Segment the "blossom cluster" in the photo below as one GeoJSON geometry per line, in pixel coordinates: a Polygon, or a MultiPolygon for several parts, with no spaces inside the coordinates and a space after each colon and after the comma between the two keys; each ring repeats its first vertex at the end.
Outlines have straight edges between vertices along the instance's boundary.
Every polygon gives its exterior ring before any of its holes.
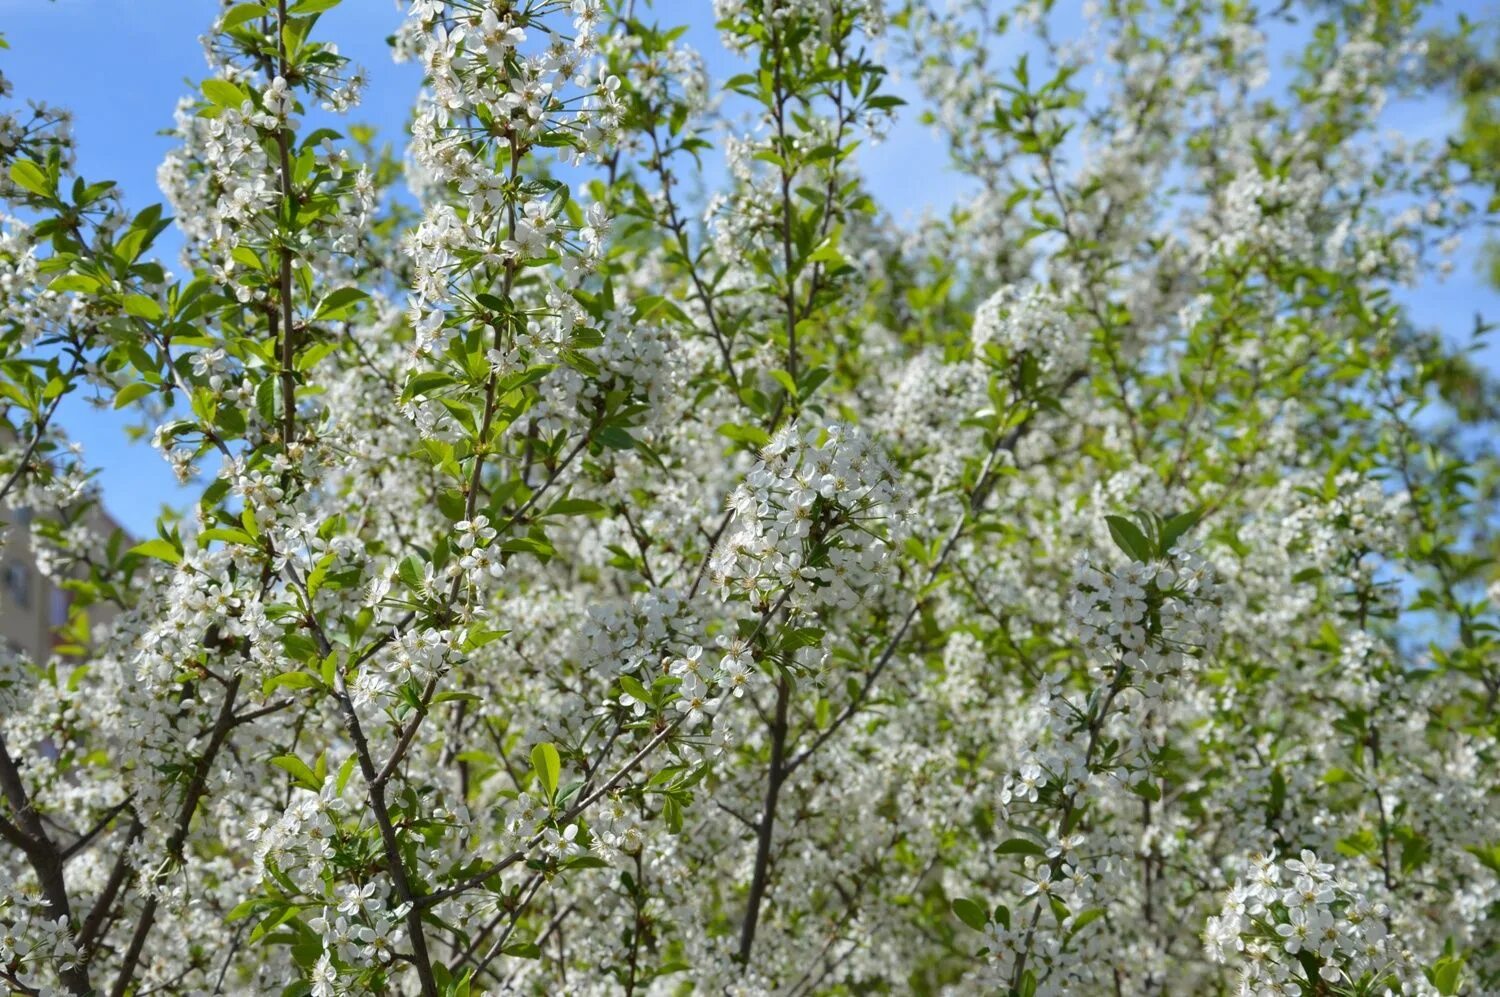
{"type": "Polygon", "coordinates": [[[725,597],[746,598],[759,609],[784,601],[795,609],[854,605],[878,585],[897,530],[893,521],[900,498],[894,471],[878,448],[858,432],[834,424],[824,427],[786,426],[761,449],[759,462],[730,499],[733,522],[709,564],[710,577],[725,597]]]}
{"type": "Polygon", "coordinates": [[[986,924],[987,978],[1004,985],[1017,986],[1029,962],[1038,993],[1061,993],[1087,983],[1089,976],[1065,956],[1098,935],[1085,929],[1111,904],[1110,886],[1129,857],[1129,846],[1105,828],[1082,833],[1082,815],[1116,783],[1147,799],[1160,797],[1156,784],[1161,748],[1149,733],[1176,691],[1172,685],[1217,642],[1217,582],[1212,567],[1192,552],[1170,549],[1157,558],[1133,561],[1114,569],[1085,564],[1078,573],[1067,608],[1087,657],[1089,681],[1079,692],[1065,675],[1050,676],[1038,689],[1036,734],[1013,772],[1001,784],[996,811],[1010,826],[1030,832],[999,847],[1000,854],[1019,855],[1023,864],[1019,903],[986,924]],[[1057,920],[1052,923],[1052,903],[1061,905],[1057,920]]]}
{"type": "Polygon", "coordinates": [[[1068,607],[1081,642],[1087,653],[1112,657],[1141,674],[1154,675],[1180,668],[1183,657],[1197,657],[1214,649],[1218,632],[1217,581],[1213,567],[1201,557],[1189,551],[1171,551],[1166,557],[1145,561],[1131,561],[1113,570],[1087,564],[1080,570],[1068,607]]]}
{"type": "Polygon", "coordinates": [[[1227,892],[1222,913],[1208,919],[1203,939],[1211,959],[1239,966],[1239,993],[1256,997],[1305,992],[1325,984],[1337,987],[1366,986],[1388,978],[1404,961],[1397,942],[1389,933],[1390,912],[1384,903],[1370,900],[1356,885],[1338,876],[1335,868],[1304,848],[1297,857],[1280,862],[1274,854],[1254,857],[1245,880],[1237,883],[1227,892]]]}
{"type": "Polygon", "coordinates": [[[1040,285],[1030,284],[1020,288],[1005,286],[983,301],[976,309],[972,334],[975,345],[981,349],[992,344],[1002,349],[1009,357],[1032,356],[1046,370],[1070,371],[1087,355],[1087,346],[1082,332],[1068,319],[1063,301],[1040,285]]]}

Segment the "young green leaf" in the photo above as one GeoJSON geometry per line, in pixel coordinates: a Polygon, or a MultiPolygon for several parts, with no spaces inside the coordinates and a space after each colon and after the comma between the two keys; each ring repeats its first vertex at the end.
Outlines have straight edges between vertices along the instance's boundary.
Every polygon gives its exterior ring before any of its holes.
{"type": "Polygon", "coordinates": [[[1198,523],[1202,516],[1203,509],[1195,509],[1167,518],[1161,527],[1161,544],[1163,553],[1171,551],[1178,540],[1198,523]]]}
{"type": "Polygon", "coordinates": [[[975,901],[965,898],[957,898],[952,901],[952,909],[956,916],[966,925],[976,931],[982,931],[988,922],[988,917],[984,908],[975,901]]]}
{"type": "Polygon", "coordinates": [[[136,545],[130,549],[129,553],[161,560],[173,564],[179,564],[182,559],[182,552],[172,543],[164,539],[156,538],[136,545]]]}
{"type": "Polygon", "coordinates": [[[1118,547],[1134,560],[1141,562],[1151,561],[1155,553],[1151,544],[1139,528],[1129,520],[1114,514],[1105,517],[1113,539],[1118,547]]]}
{"type": "Polygon", "coordinates": [[[551,743],[544,742],[536,745],[532,751],[532,763],[538,782],[548,799],[555,796],[559,782],[561,767],[559,752],[551,743]]]}
{"type": "Polygon", "coordinates": [[[214,105],[230,108],[239,108],[247,96],[245,92],[235,84],[223,79],[211,78],[202,82],[201,89],[205,97],[214,105]]]}
{"type": "Polygon", "coordinates": [[[46,173],[36,164],[28,160],[17,160],[10,168],[9,175],[16,184],[29,192],[42,197],[52,197],[55,193],[46,173]]]}

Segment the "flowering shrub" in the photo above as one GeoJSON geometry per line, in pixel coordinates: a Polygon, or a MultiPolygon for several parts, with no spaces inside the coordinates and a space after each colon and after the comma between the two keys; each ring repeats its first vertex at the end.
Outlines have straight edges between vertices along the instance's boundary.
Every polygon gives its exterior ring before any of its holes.
{"type": "Polygon", "coordinates": [[[211,73],[181,104],[160,182],[170,205],[129,213],[116,187],[75,176],[67,114],[33,103],[0,116],[0,388],[12,432],[0,453],[0,499],[73,603],[51,658],[0,661],[0,982],[18,994],[359,993],[1483,993],[1500,991],[1500,655],[1494,534],[1500,390],[1460,349],[1411,325],[1392,293],[1442,272],[1455,235],[1480,221],[1443,149],[1380,134],[1379,110],[1410,59],[1416,11],[1161,1],[1096,6],[1080,39],[1060,37],[1049,4],[715,0],[718,31],[742,71],[716,80],[671,23],[679,5],[605,0],[414,0],[391,45],[424,69],[403,161],[351,123],[364,78],[318,30],[333,0],[226,2],[206,39],[211,73]],[[75,393],[128,412],[200,499],[141,542],[98,534],[88,464],[56,423],[60,399],[75,393]],[[970,186],[954,210],[900,225],[872,200],[861,173],[895,114],[927,114],[970,186]],[[169,224],[184,246],[174,272],[151,254],[169,224]],[[1270,32],[1300,54],[1273,87],[1270,32]]]}

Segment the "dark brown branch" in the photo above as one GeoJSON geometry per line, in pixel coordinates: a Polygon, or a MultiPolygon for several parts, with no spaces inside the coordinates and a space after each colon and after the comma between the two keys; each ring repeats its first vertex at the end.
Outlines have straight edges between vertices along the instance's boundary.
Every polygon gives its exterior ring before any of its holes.
{"type": "MultiPolygon", "coordinates": [[[[610,791],[632,771],[676,729],[679,720],[669,724],[656,734],[605,783],[582,799],[557,819],[556,823],[565,824],[577,817],[610,791]]],[[[427,907],[480,885],[486,880],[527,857],[530,850],[544,839],[544,835],[539,831],[528,843],[526,848],[515,851],[477,873],[454,885],[422,897],[418,902],[418,906],[427,907]]]]}
{"type": "MultiPolygon", "coordinates": [[[[19,770],[10,754],[0,732],[0,788],[12,811],[17,832],[28,843],[20,845],[37,877],[51,917],[65,919],[71,928],[73,921],[61,855],[57,845],[50,837],[24,786],[19,770]]],[[[86,965],[81,962],[59,972],[65,987],[74,994],[90,994],[92,989],[86,965]]]]}
{"type": "MultiPolygon", "coordinates": [[[[167,843],[167,862],[181,861],[193,817],[206,790],[208,777],[214,760],[234,725],[234,708],[242,677],[236,674],[229,682],[217,720],[209,741],[199,759],[186,791],[173,833],[167,843]]],[[[123,997],[132,983],[142,950],[152,929],[158,905],[157,895],[153,892],[148,897],[111,992],[114,997],[123,997]]],[[[153,878],[157,882],[165,875],[165,865],[153,878]]]]}
{"type": "Polygon", "coordinates": [[[742,922],[737,960],[743,965],[748,965],[756,933],[760,911],[768,885],[771,851],[777,807],[783,783],[791,770],[785,765],[790,687],[784,676],[778,683],[774,719],[771,726],[771,751],[770,768],[763,811],[757,826],[757,849],[746,909],[742,922]]]}
{"type": "Polygon", "coordinates": [[[35,843],[12,823],[0,816],[0,837],[24,852],[28,852],[35,843]]]}
{"type": "Polygon", "coordinates": [[[61,859],[65,863],[88,847],[108,826],[115,818],[129,806],[133,799],[133,794],[120,803],[113,807],[97,822],[93,828],[64,850],[61,855],[61,859]]]}
{"type": "MultiPolygon", "coordinates": [[[[368,742],[345,683],[343,669],[336,668],[334,674],[335,694],[344,716],[346,729],[354,745],[359,767],[370,789],[368,794],[371,810],[376,822],[389,871],[398,897],[407,908],[406,925],[411,938],[413,964],[417,971],[424,997],[436,997],[438,990],[426,944],[424,931],[415,895],[407,877],[399,842],[385,802],[383,787],[376,784],[378,776],[368,742]]],[[[309,607],[308,619],[324,655],[331,653],[331,646],[309,607]]]]}
{"type": "MultiPolygon", "coordinates": [[[[46,409],[42,413],[36,423],[35,431],[18,461],[16,466],[0,490],[0,500],[4,499],[18,483],[28,469],[37,449],[45,435],[49,424],[66,393],[65,391],[52,398],[46,409]]],[[[81,355],[75,355],[75,361],[65,378],[70,384],[83,364],[81,355]]]]}
{"type": "Polygon", "coordinates": [[[139,820],[133,820],[127,831],[124,843],[119,850],[114,864],[104,887],[84,921],[78,939],[78,946],[81,960],[86,964],[91,960],[95,945],[130,870],[130,849],[144,829],[139,820]]]}

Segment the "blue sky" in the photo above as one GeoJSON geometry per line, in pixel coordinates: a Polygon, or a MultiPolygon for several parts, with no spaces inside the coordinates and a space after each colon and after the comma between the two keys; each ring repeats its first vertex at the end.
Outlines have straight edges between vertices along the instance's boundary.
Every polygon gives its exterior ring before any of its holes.
{"type": "MultiPolygon", "coordinates": [[[[177,99],[196,90],[206,71],[200,40],[219,6],[209,0],[0,0],[0,28],[12,48],[0,54],[0,67],[13,83],[15,100],[40,99],[74,111],[80,173],[87,178],[117,180],[133,211],[160,199],[154,172],[173,140],[157,133],[170,127],[177,99]]],[[[163,503],[184,506],[194,494],[178,487],[168,467],[145,442],[127,442],[122,418],[71,396],[61,413],[62,423],[97,468],[108,508],[136,535],[149,534],[163,503]]],[[[390,0],[346,0],[322,19],[317,35],[337,40],[343,53],[369,70],[370,88],[352,120],[373,124],[390,140],[398,141],[420,77],[416,66],[392,64],[384,40],[401,20],[401,10],[390,0]]],[[[962,192],[962,181],[948,170],[942,144],[910,114],[899,120],[886,143],[863,156],[862,167],[877,198],[900,219],[929,207],[943,208],[962,192]]],[[[1416,321],[1461,336],[1471,328],[1476,310],[1500,318],[1500,296],[1485,286],[1468,254],[1448,281],[1404,295],[1416,321]]],[[[693,24],[687,40],[705,54],[715,75],[735,71],[712,28],[710,0],[657,0],[661,20],[687,17],[693,24]]],[[[1394,103],[1385,125],[1412,138],[1440,136],[1455,120],[1443,99],[1394,103]]],[[[175,265],[175,241],[164,241],[168,266],[175,265]]],[[[1500,350],[1492,345],[1489,355],[1500,367],[1500,350]]]]}

